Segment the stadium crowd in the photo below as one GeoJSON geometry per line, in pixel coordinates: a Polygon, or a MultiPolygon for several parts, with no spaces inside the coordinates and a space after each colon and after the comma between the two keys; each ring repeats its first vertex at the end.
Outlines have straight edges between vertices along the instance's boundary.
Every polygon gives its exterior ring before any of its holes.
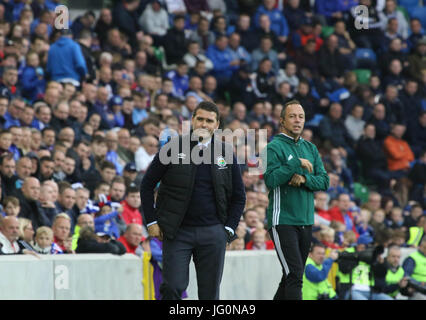
{"type": "MultiPolygon", "coordinates": [[[[0,0],[0,137],[1,209],[0,240],[2,254],[35,252],[51,254],[83,252],[140,253],[151,248],[161,261],[161,246],[148,237],[141,207],[139,184],[153,157],[172,134],[182,133],[182,126],[200,101],[214,101],[220,107],[220,128],[266,130],[268,142],[276,135],[283,105],[293,99],[300,101],[306,113],[306,124],[302,137],[317,146],[330,179],[330,190],[315,194],[314,241],[328,248],[342,250],[360,243],[393,244],[403,247],[418,247],[425,233],[426,184],[426,8],[416,1],[376,0],[315,0],[132,0],[112,1],[112,7],[100,9],[99,16],[90,10],[72,20],[68,29],[55,30],[55,8],[61,0],[0,0]],[[368,15],[363,17],[355,10],[359,4],[368,7],[368,15]]],[[[243,136],[235,144],[238,159],[245,160],[241,167],[247,198],[244,214],[237,231],[238,238],[228,245],[228,250],[265,250],[274,248],[264,223],[269,194],[260,175],[250,175],[248,168],[256,165],[259,143],[253,151],[243,136]]]]}

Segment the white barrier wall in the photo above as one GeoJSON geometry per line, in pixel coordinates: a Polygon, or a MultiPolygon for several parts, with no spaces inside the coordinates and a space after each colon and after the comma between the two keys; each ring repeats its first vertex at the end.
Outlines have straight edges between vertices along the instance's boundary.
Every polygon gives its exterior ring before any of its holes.
{"type": "MultiPolygon", "coordinates": [[[[40,260],[32,256],[24,255],[0,256],[0,300],[75,300],[141,300],[143,296],[142,275],[142,259],[134,255],[128,254],[121,256],[106,254],[79,254],[71,255],[40,256],[40,260]]],[[[230,251],[226,252],[225,264],[220,293],[220,300],[272,300],[283,273],[274,249],[267,251],[230,251]]],[[[189,300],[198,299],[195,267],[191,261],[190,270],[190,281],[187,291],[189,300]]],[[[401,263],[411,253],[415,249],[402,249],[401,263]]]]}
{"type": "Polygon", "coordinates": [[[117,256],[110,254],[80,254],[76,255],[43,255],[38,259],[32,256],[24,255],[0,256],[0,300],[25,300],[29,299],[40,300],[70,300],[77,299],[104,300],[108,299],[119,300],[129,300],[142,299],[143,295],[142,280],[142,260],[134,255],[128,254],[121,256],[117,256]]]}
{"type": "MultiPolygon", "coordinates": [[[[269,250],[265,251],[226,251],[224,271],[221,284],[220,295],[220,300],[272,300],[277,289],[282,276],[281,266],[277,257],[275,250],[269,250]]],[[[195,268],[192,260],[190,268],[190,282],[187,291],[189,300],[198,299],[195,268]]],[[[401,248],[401,263],[410,254],[415,250],[407,248],[401,248]]],[[[382,256],[386,256],[386,252],[382,256]]]]}

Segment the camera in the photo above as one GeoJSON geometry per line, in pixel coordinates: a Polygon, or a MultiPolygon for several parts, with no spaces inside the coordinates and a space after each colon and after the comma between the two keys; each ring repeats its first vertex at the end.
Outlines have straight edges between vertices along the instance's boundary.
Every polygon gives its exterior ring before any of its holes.
{"type": "Polygon", "coordinates": [[[320,293],[322,294],[318,294],[317,299],[318,300],[330,300],[330,297],[328,293],[320,293]]]}
{"type": "Polygon", "coordinates": [[[422,294],[426,295],[426,286],[419,283],[413,279],[411,278],[409,278],[407,279],[408,283],[408,288],[412,288],[416,291],[422,294]]]}
{"type": "Polygon", "coordinates": [[[362,261],[368,264],[371,264],[377,260],[377,257],[381,255],[384,251],[384,247],[380,245],[374,247],[368,248],[360,252],[349,252],[345,251],[341,252],[338,253],[338,262],[345,260],[356,262],[362,261]]]}

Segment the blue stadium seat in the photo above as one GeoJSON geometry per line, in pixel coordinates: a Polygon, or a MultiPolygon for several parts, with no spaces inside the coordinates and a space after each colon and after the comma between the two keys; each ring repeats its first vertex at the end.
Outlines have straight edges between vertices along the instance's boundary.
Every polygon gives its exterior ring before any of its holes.
{"type": "Polygon", "coordinates": [[[407,9],[419,6],[419,0],[398,0],[398,5],[403,7],[407,9]]]}
{"type": "Polygon", "coordinates": [[[418,18],[421,22],[422,25],[425,30],[426,26],[426,7],[419,7],[417,8],[411,12],[411,17],[414,18],[418,18]]]}
{"type": "Polygon", "coordinates": [[[375,53],[372,49],[366,48],[357,48],[355,52],[355,55],[357,59],[368,59],[372,60],[377,61],[377,58],[375,53]]]}

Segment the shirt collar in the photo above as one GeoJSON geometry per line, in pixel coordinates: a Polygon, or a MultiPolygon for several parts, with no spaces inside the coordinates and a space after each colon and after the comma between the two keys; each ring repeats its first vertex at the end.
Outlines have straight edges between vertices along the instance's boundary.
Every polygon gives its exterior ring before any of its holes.
{"type": "Polygon", "coordinates": [[[206,148],[208,147],[211,142],[211,138],[206,142],[204,143],[198,142],[198,144],[197,144],[199,147],[204,146],[206,148]]]}

